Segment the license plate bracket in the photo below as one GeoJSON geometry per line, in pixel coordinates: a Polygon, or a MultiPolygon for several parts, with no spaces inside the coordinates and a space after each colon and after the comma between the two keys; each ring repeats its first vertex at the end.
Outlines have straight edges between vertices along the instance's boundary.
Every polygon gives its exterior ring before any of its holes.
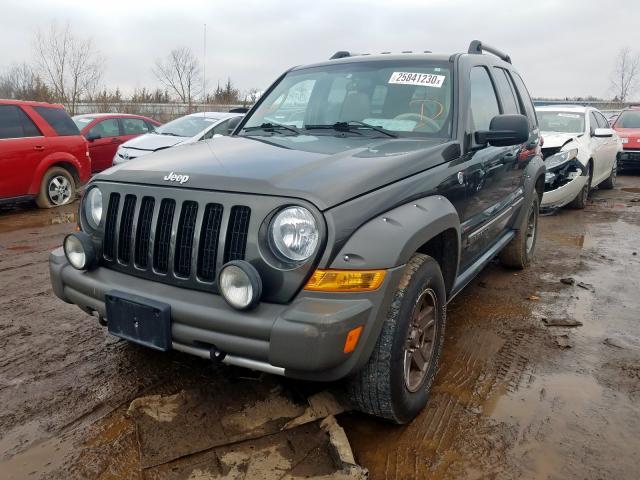
{"type": "Polygon", "coordinates": [[[147,347],[166,352],[171,349],[171,307],[167,304],[143,297],[116,290],[111,290],[105,294],[108,332],[113,335],[147,347]]]}

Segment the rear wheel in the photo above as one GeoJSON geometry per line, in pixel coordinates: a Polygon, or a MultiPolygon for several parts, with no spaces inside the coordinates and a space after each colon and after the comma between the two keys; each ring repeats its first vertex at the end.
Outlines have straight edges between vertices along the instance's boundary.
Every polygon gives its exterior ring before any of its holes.
{"type": "Polygon", "coordinates": [[[618,157],[617,154],[612,167],[612,169],[609,177],[600,184],[599,188],[606,189],[613,189],[615,186],[617,176],[618,162],[618,157]]]}
{"type": "Polygon", "coordinates": [[[499,258],[502,264],[508,267],[521,269],[526,267],[531,263],[535,250],[538,230],[539,198],[537,192],[534,192],[532,201],[529,206],[523,222],[516,234],[506,247],[500,253],[499,258]]]}
{"type": "Polygon", "coordinates": [[[69,171],[61,167],[51,167],[45,174],[42,179],[40,190],[36,200],[37,205],[41,208],[51,208],[64,205],[69,203],[75,199],[76,193],[75,181],[69,171]]]}
{"type": "Polygon", "coordinates": [[[407,265],[369,361],[357,374],[348,381],[348,390],[351,401],[358,410],[400,424],[406,423],[413,419],[426,405],[443,346],[446,315],[446,291],[439,265],[432,257],[415,253],[407,265]]]}
{"type": "Polygon", "coordinates": [[[592,168],[591,163],[588,163],[587,181],[575,199],[568,204],[569,207],[575,209],[584,209],[587,204],[588,198],[591,188],[592,172],[592,168]]]}

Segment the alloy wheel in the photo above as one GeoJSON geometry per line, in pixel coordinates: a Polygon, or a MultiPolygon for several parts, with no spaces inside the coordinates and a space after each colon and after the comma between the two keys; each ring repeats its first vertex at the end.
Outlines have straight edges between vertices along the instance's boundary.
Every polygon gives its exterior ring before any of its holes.
{"type": "Polygon", "coordinates": [[[436,331],[436,321],[438,313],[438,304],[435,292],[428,287],[419,296],[414,306],[410,319],[409,329],[404,349],[404,379],[406,388],[411,392],[415,392],[420,388],[432,362],[432,355],[435,347],[436,331]]]}
{"type": "Polygon", "coordinates": [[[71,197],[71,185],[67,177],[60,175],[58,175],[51,178],[48,187],[48,195],[52,203],[59,206],[68,203],[71,197]]]}

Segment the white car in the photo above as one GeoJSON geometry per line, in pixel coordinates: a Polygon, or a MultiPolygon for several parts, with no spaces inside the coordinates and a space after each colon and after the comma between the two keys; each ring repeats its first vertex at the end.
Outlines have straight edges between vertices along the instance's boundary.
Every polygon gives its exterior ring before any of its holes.
{"type": "Polygon", "coordinates": [[[622,149],[622,142],[601,112],[594,108],[579,106],[542,106],[536,108],[543,142],[542,152],[546,166],[545,189],[541,204],[541,208],[556,208],[569,205],[575,208],[584,208],[591,189],[597,186],[601,188],[613,188],[615,184],[618,157],[622,149]]]}
{"type": "Polygon", "coordinates": [[[212,138],[215,134],[226,135],[239,123],[244,114],[213,112],[200,112],[181,117],[156,128],[154,132],[139,136],[124,143],[118,148],[113,160],[114,165],[120,164],[162,149],[212,138]]]}

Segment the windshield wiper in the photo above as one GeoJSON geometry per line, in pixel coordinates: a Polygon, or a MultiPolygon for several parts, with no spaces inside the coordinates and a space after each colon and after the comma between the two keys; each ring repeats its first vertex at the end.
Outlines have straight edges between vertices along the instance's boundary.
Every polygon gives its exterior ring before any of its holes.
{"type": "MultiPolygon", "coordinates": [[[[170,132],[162,132],[159,134],[163,135],[179,137],[182,137],[182,135],[180,135],[170,132]]],[[[159,132],[154,132],[157,133],[159,132]]]]}
{"type": "Polygon", "coordinates": [[[338,122],[328,125],[306,125],[305,128],[308,129],[333,129],[337,131],[344,132],[349,132],[359,128],[364,128],[372,130],[383,134],[396,139],[398,135],[390,131],[380,127],[363,122],[355,120],[349,120],[351,121],[338,122]]]}
{"type": "Polygon", "coordinates": [[[303,134],[304,132],[296,127],[291,125],[280,124],[268,123],[262,123],[261,125],[257,126],[244,127],[241,131],[248,131],[263,130],[269,132],[275,132],[285,130],[293,132],[297,134],[303,134]]]}

